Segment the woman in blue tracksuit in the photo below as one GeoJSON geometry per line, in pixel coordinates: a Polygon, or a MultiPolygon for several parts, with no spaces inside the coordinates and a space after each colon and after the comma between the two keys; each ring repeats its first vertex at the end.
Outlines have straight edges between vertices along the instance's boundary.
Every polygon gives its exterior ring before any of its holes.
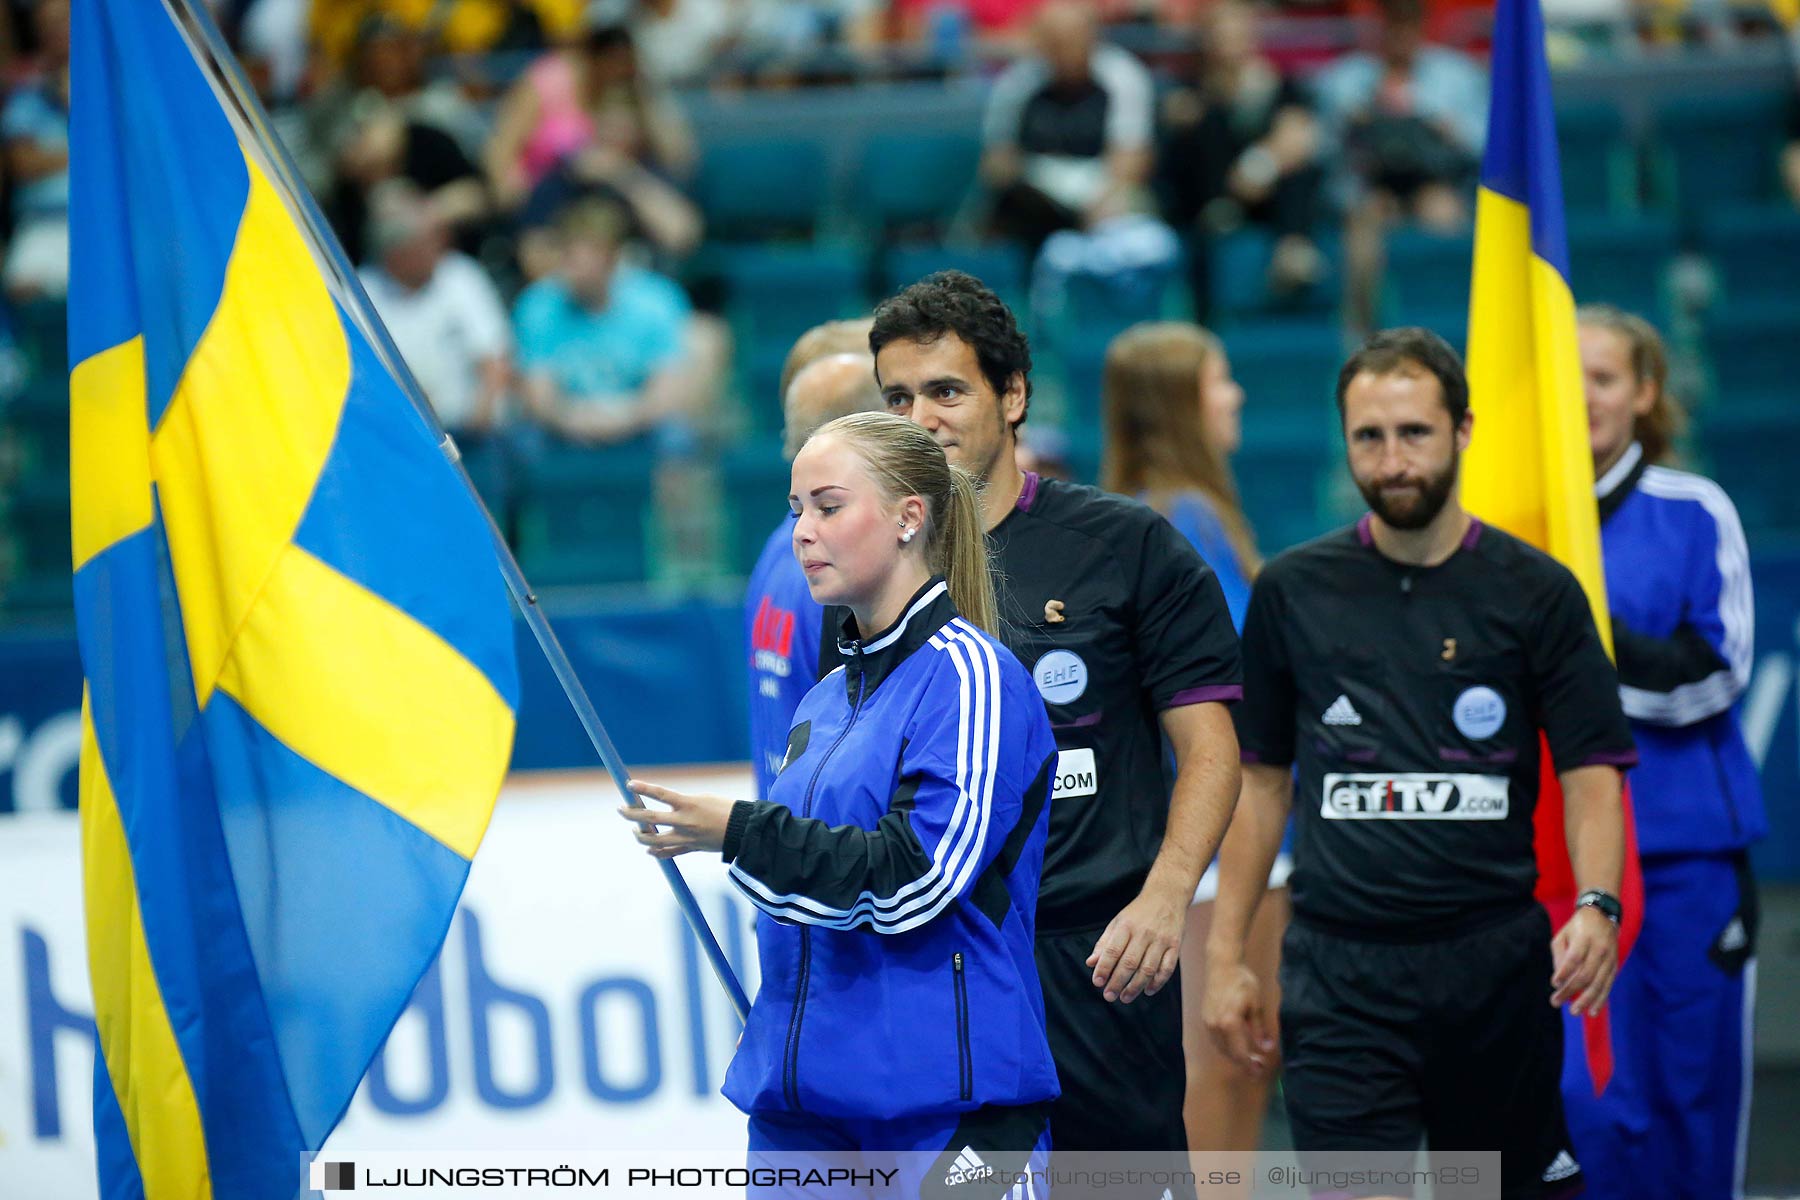
{"type": "Polygon", "coordinates": [[[1721,1198],[1740,1194],[1748,1113],[1756,899],[1745,852],[1766,831],[1758,780],[1735,710],[1751,672],[1753,612],[1747,548],[1735,507],[1710,479],[1664,467],[1681,415],[1665,391],[1666,361],[1661,339],[1647,321],[1606,306],[1580,311],[1580,339],[1614,644],[1624,710],[1631,719],[1640,762],[1630,777],[1645,890],[1643,929],[1609,996],[1616,1070],[1604,1096],[1595,1099],[1575,1031],[1568,1038],[1564,1086],[1569,1124],[1591,1196],[1721,1198]]]}
{"type": "Polygon", "coordinates": [[[784,760],[766,801],[734,803],[633,782],[634,791],[669,805],[669,811],[623,810],[655,857],[721,850],[733,882],[757,908],[761,986],[725,1082],[724,1093],[749,1115],[751,1163],[780,1163],[782,1151],[898,1151],[905,1179],[890,1196],[954,1186],[954,1195],[1004,1195],[1029,1156],[1047,1149],[1049,1102],[1058,1095],[1032,946],[1055,744],[1046,712],[1028,673],[994,636],[993,590],[975,486],[923,429],[887,414],[857,414],[824,425],[793,462],[794,546],[815,600],[845,608],[837,646],[842,663],[809,692],[796,712],[784,760]]]}

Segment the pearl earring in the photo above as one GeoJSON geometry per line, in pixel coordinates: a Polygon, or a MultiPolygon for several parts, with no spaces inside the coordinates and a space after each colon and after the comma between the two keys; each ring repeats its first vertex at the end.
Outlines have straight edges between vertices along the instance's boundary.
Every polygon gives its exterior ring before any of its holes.
{"type": "Polygon", "coordinates": [[[908,528],[901,534],[901,541],[904,543],[910,543],[914,536],[915,530],[908,528]]]}

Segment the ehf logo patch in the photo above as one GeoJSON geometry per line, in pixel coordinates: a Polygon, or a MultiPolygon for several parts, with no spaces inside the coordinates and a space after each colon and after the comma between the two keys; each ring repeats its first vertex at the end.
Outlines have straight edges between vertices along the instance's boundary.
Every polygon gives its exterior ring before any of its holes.
{"type": "Polygon", "coordinates": [[[1072,703],[1084,694],[1088,683],[1088,668],[1080,656],[1068,650],[1058,649],[1042,655],[1032,669],[1032,677],[1040,693],[1048,703],[1066,705],[1072,703]]]}
{"type": "Polygon", "coordinates": [[[1495,736],[1503,726],[1507,710],[1505,701],[1494,689],[1484,686],[1466,688],[1457,698],[1453,707],[1453,719],[1456,727],[1462,735],[1473,740],[1481,740],[1495,736]]]}

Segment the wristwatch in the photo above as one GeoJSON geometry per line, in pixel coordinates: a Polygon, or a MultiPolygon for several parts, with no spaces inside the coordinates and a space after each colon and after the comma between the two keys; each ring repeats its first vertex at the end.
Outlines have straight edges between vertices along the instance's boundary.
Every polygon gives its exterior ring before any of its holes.
{"type": "Polygon", "coordinates": [[[1575,903],[1575,908],[1591,907],[1596,909],[1616,926],[1620,924],[1622,916],[1622,906],[1619,899],[1607,891],[1600,889],[1589,889],[1580,895],[1575,903]]]}

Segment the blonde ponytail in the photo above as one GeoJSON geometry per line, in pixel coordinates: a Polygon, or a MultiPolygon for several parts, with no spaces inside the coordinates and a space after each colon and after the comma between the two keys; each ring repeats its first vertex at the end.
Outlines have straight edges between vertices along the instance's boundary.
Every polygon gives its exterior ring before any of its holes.
{"type": "Polygon", "coordinates": [[[964,618],[987,633],[997,636],[998,624],[995,591],[978,486],[972,476],[948,462],[943,450],[928,433],[905,419],[889,414],[864,412],[843,416],[820,427],[811,437],[836,436],[855,449],[888,500],[893,502],[915,494],[925,501],[924,549],[927,568],[945,578],[953,604],[964,618]]]}
{"type": "Polygon", "coordinates": [[[977,483],[971,475],[959,467],[950,465],[951,493],[940,523],[942,532],[934,548],[942,554],[941,571],[946,578],[953,603],[964,618],[991,635],[999,636],[994,583],[977,483]]]}

